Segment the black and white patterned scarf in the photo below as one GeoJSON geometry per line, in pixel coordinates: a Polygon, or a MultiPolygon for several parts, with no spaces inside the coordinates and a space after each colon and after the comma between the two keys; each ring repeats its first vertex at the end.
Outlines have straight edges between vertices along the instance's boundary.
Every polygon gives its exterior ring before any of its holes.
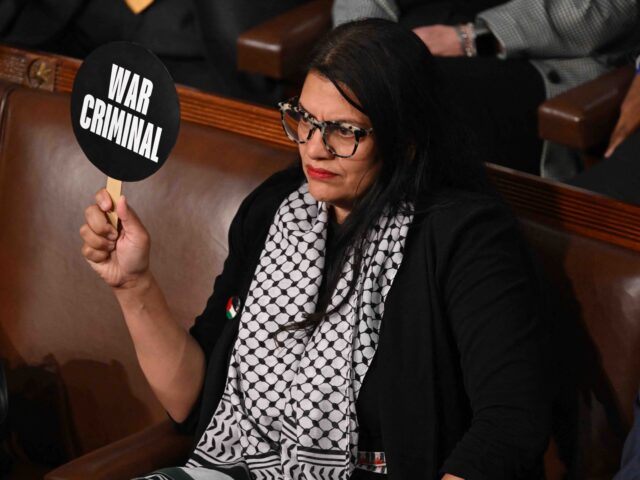
{"type": "Polygon", "coordinates": [[[323,275],[329,215],[326,203],[314,201],[305,183],[282,203],[271,226],[240,317],[239,332],[231,357],[225,389],[217,409],[186,467],[206,467],[224,471],[239,465],[255,479],[347,479],[355,467],[357,457],[358,433],[356,402],[363,380],[376,351],[385,299],[403,259],[403,249],[407,232],[413,218],[411,214],[383,215],[368,235],[358,282],[349,299],[343,303],[353,274],[353,254],[349,255],[331,301],[331,308],[342,304],[339,311],[324,319],[311,335],[301,330],[282,332],[278,335],[279,345],[270,335],[283,325],[304,319],[306,315],[314,312],[323,275]]]}

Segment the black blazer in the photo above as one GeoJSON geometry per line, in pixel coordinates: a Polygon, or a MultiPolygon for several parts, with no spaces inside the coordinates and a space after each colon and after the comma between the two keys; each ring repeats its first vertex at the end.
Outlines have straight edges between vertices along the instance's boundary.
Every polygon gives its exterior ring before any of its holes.
{"type": "MultiPolygon", "coordinates": [[[[389,480],[438,479],[445,472],[467,479],[542,479],[542,459],[549,437],[552,388],[549,378],[546,319],[530,262],[511,212],[495,198],[466,192],[450,191],[435,196],[427,210],[416,215],[406,240],[404,258],[386,301],[374,371],[368,371],[360,396],[371,383],[378,391],[366,396],[378,404],[367,406],[370,421],[379,429],[387,459],[389,480]]],[[[232,223],[229,234],[229,255],[203,313],[197,318],[191,332],[206,354],[208,366],[203,393],[189,418],[180,426],[185,430],[196,430],[196,442],[208,425],[224,390],[231,351],[237,334],[240,315],[229,321],[225,316],[225,305],[230,296],[245,296],[270,225],[279,205],[302,181],[298,171],[286,171],[275,174],[245,199],[232,223]]]]}

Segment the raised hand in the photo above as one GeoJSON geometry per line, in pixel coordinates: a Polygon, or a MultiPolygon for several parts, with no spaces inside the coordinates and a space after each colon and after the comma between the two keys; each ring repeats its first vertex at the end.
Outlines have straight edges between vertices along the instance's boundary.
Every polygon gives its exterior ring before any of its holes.
{"type": "Polygon", "coordinates": [[[126,288],[134,285],[148,272],[149,264],[150,238],[148,233],[135,212],[129,206],[124,196],[120,197],[116,206],[116,212],[120,220],[122,228],[119,233],[108,221],[105,213],[113,207],[111,199],[105,188],[96,193],[96,204],[89,206],[85,211],[85,217],[86,223],[80,227],[80,235],[84,241],[81,251],[89,264],[108,285],[115,288],[126,288]]]}

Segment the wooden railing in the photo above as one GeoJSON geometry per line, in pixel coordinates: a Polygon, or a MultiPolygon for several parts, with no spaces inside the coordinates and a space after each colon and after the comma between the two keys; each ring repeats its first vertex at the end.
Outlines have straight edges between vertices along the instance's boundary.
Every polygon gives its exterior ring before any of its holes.
{"type": "MultiPolygon", "coordinates": [[[[518,214],[529,219],[588,237],[640,252],[640,207],[621,202],[590,192],[489,163],[487,169],[497,188],[518,214]]],[[[239,134],[265,142],[279,148],[290,149],[296,148],[283,134],[279,121],[279,114],[275,109],[225,98],[180,85],[177,89],[181,103],[182,120],[239,134]]],[[[78,59],[45,53],[22,50],[0,45],[0,80],[21,84],[28,87],[63,93],[71,92],[75,75],[81,63],[78,59]]]]}

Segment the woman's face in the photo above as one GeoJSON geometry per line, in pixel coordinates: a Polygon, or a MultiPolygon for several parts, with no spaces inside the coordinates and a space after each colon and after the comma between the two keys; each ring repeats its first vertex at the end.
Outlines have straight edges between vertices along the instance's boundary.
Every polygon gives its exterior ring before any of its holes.
{"type": "MultiPolygon", "coordinates": [[[[310,194],[317,200],[326,202],[334,207],[338,222],[342,222],[350,212],[356,200],[365,193],[375,180],[379,172],[381,163],[377,158],[373,135],[368,135],[360,139],[356,153],[350,158],[337,157],[327,150],[322,140],[321,132],[317,129],[306,143],[299,144],[299,150],[305,175],[308,181],[310,194]]],[[[363,128],[371,128],[371,124],[367,116],[351,105],[340,93],[331,81],[311,71],[307,76],[299,100],[300,107],[320,121],[341,121],[363,128]]],[[[345,94],[350,95],[350,91],[344,87],[345,94]]],[[[355,96],[350,97],[356,101],[355,96]]]]}

